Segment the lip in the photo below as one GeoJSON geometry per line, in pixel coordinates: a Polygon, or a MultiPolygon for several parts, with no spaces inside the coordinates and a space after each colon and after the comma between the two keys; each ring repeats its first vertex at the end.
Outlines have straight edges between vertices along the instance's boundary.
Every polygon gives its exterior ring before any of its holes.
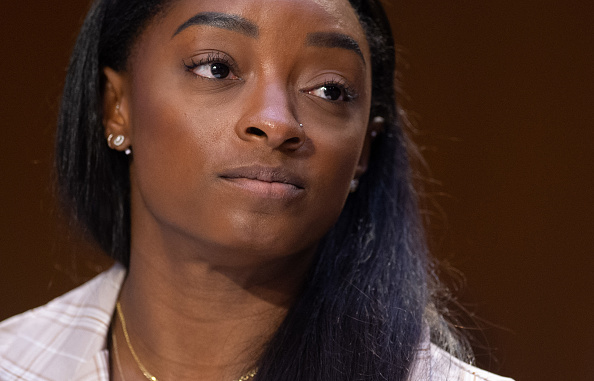
{"type": "Polygon", "coordinates": [[[285,167],[271,167],[259,165],[251,165],[238,167],[226,170],[219,174],[220,178],[259,197],[279,199],[287,199],[297,197],[303,193],[305,186],[305,182],[302,177],[285,167]]]}

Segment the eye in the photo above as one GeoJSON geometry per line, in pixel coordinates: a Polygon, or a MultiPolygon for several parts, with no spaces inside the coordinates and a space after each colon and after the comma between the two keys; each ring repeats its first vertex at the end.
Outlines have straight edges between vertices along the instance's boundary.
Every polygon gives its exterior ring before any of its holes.
{"type": "Polygon", "coordinates": [[[328,101],[343,101],[347,102],[354,99],[358,96],[346,84],[331,81],[327,82],[321,86],[305,91],[308,94],[313,95],[328,101]]]}
{"type": "Polygon", "coordinates": [[[211,53],[207,56],[202,58],[192,58],[190,63],[184,62],[186,69],[197,76],[209,79],[222,79],[235,80],[240,78],[234,74],[234,63],[228,56],[218,53],[211,53]]]}
{"type": "Polygon", "coordinates": [[[207,78],[220,79],[235,79],[237,78],[231,71],[230,67],[224,63],[217,62],[213,63],[208,63],[199,65],[192,70],[196,75],[207,78]]]}
{"type": "Polygon", "coordinates": [[[309,91],[308,93],[319,97],[325,99],[333,101],[342,100],[342,91],[339,87],[330,85],[331,86],[323,86],[313,90],[309,91]]]}

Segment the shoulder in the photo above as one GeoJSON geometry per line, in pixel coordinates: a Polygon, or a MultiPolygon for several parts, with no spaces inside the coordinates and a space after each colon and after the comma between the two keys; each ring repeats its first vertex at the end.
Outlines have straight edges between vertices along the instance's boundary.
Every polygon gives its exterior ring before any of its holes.
{"type": "Polygon", "coordinates": [[[105,339],[122,282],[125,275],[125,269],[118,264],[79,287],[53,300],[47,304],[8,319],[0,324],[0,380],[22,379],[27,380],[60,380],[68,379],[105,347],[105,339]],[[65,370],[71,371],[70,376],[66,376],[65,370]]]}
{"type": "Polygon", "coordinates": [[[496,375],[466,363],[454,357],[434,344],[431,344],[419,350],[418,354],[409,379],[411,381],[424,381],[428,380],[433,381],[513,381],[512,379],[496,375]]]}
{"type": "Polygon", "coordinates": [[[435,369],[444,374],[453,375],[457,376],[459,380],[470,381],[513,381],[511,378],[503,377],[486,371],[466,363],[452,356],[444,350],[433,344],[431,344],[431,356],[435,369]]]}

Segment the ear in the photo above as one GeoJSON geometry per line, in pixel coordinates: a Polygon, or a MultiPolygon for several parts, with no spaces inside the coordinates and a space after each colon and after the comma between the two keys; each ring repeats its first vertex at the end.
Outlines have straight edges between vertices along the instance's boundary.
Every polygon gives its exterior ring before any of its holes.
{"type": "Polygon", "coordinates": [[[382,116],[375,116],[369,123],[361,155],[359,161],[355,170],[355,174],[354,179],[359,179],[366,171],[368,167],[369,159],[370,155],[371,145],[374,139],[384,130],[385,120],[382,116]]]}
{"type": "Polygon", "coordinates": [[[104,135],[110,148],[119,151],[125,151],[130,148],[132,140],[129,119],[129,106],[127,86],[127,77],[125,73],[118,72],[108,67],[102,69],[105,77],[105,84],[103,90],[103,100],[102,98],[104,135]]]}

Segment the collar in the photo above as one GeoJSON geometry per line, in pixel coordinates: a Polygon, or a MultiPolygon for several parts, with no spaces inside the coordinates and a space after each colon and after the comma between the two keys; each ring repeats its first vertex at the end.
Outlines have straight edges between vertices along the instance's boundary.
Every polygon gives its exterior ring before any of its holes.
{"type": "Polygon", "coordinates": [[[83,381],[109,381],[109,359],[107,347],[107,337],[115,306],[126,272],[125,268],[119,263],[81,286],[55,299],[46,305],[13,317],[0,324],[0,380],[27,380],[60,381],[68,380],[83,381]]]}

